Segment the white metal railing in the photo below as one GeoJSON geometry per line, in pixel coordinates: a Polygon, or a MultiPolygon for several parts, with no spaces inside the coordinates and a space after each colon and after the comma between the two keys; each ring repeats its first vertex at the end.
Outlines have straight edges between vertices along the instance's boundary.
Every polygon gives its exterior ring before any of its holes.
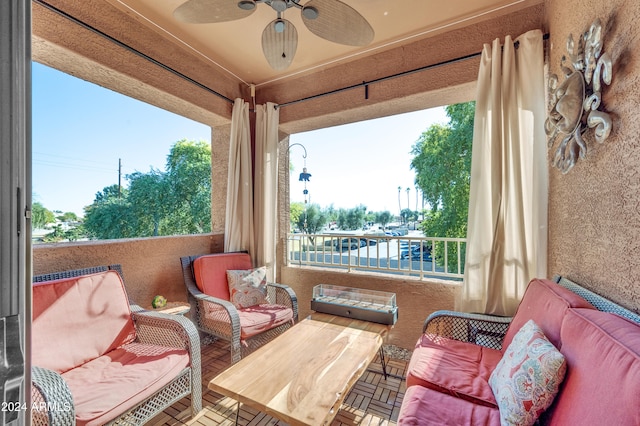
{"type": "Polygon", "coordinates": [[[415,276],[421,279],[435,277],[459,280],[463,278],[464,270],[464,254],[466,250],[466,238],[439,238],[408,235],[404,236],[386,236],[339,234],[313,234],[289,233],[287,240],[287,265],[315,266],[377,272],[415,276]]]}

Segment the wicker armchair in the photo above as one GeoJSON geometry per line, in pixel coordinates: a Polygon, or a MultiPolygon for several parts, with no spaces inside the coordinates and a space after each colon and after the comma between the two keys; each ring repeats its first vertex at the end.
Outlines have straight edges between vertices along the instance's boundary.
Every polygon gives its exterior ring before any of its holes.
{"type": "MultiPolygon", "coordinates": [[[[230,300],[228,286],[224,273],[214,279],[219,290],[215,295],[206,294],[199,288],[194,276],[193,262],[201,256],[181,257],[183,276],[191,306],[190,312],[193,321],[199,330],[214,337],[230,342],[231,362],[235,363],[248,354],[290,328],[298,319],[298,310],[297,297],[291,288],[285,285],[273,283],[267,283],[267,300],[269,305],[276,305],[291,310],[293,315],[291,320],[264,330],[256,334],[251,333],[249,337],[245,334],[247,321],[243,310],[239,310],[230,300]]],[[[222,272],[228,269],[248,269],[252,266],[249,255],[245,253],[222,253],[204,256],[215,262],[218,258],[222,262],[220,267],[222,272]]]]}
{"type": "MultiPolygon", "coordinates": [[[[169,347],[187,351],[191,362],[172,381],[137,405],[106,424],[142,425],[165,409],[186,396],[191,395],[191,411],[193,417],[202,410],[201,363],[200,344],[198,333],[193,324],[186,318],[147,311],[130,302],[131,314],[135,329],[135,343],[169,347]]],[[[32,425],[76,425],[73,397],[62,375],[54,371],[33,365],[32,370],[32,406],[37,408],[32,411],[32,425]]],[[[111,265],[33,276],[33,282],[35,283],[82,276],[112,270],[119,272],[122,278],[121,265],[111,265]]]]}

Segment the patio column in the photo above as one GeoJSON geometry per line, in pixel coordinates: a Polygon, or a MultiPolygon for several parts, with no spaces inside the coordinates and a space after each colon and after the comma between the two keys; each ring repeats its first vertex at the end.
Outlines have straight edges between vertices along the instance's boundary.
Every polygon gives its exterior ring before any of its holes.
{"type": "Polygon", "coordinates": [[[212,233],[224,233],[225,229],[226,199],[228,181],[229,151],[229,144],[231,129],[231,123],[223,126],[213,127],[211,135],[211,149],[212,153],[211,160],[212,164],[211,219],[212,223],[211,229],[212,233]]]}
{"type": "Polygon", "coordinates": [[[276,280],[281,277],[282,269],[286,262],[287,250],[287,237],[290,227],[290,208],[289,204],[290,194],[289,151],[288,149],[290,140],[290,135],[280,132],[279,135],[279,145],[278,150],[279,154],[278,165],[278,198],[277,202],[278,220],[276,255],[275,263],[276,265],[276,280]]]}

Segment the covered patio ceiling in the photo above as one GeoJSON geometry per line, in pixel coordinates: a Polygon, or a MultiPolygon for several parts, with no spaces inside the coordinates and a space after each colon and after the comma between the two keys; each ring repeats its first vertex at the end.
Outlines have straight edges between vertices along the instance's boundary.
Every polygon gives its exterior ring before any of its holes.
{"type": "Polygon", "coordinates": [[[371,0],[342,0],[368,20],[376,34],[368,46],[346,46],[327,41],[311,33],[303,24],[298,9],[288,9],[283,15],[299,30],[298,50],[290,67],[280,71],[272,69],[264,58],[260,42],[263,29],[277,14],[267,4],[257,4],[255,13],[243,19],[215,24],[188,24],[174,18],[173,12],[185,0],[33,0],[34,60],[215,127],[229,121],[231,109],[230,101],[238,96],[250,101],[253,84],[256,103],[272,102],[283,105],[280,113],[281,131],[293,133],[469,100],[473,98],[480,51],[483,44],[508,35],[515,37],[531,29],[543,28],[544,16],[543,0],[417,0],[395,1],[371,0]],[[326,92],[337,92],[329,96],[315,97],[326,92]],[[460,61],[454,59],[468,56],[472,58],[460,61]],[[96,73],[96,63],[103,68],[96,73]]]}

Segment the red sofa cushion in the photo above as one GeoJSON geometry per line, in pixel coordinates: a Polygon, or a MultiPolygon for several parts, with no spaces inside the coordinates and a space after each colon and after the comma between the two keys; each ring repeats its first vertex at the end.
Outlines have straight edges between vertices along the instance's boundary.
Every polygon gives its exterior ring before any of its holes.
{"type": "Polygon", "coordinates": [[[479,405],[464,399],[421,386],[410,386],[406,391],[399,414],[397,424],[406,426],[481,425],[487,426],[494,425],[500,425],[500,417],[498,408],[479,405]]]}
{"type": "Polygon", "coordinates": [[[32,358],[32,364],[61,373],[99,357],[135,339],[135,330],[124,285],[119,275],[115,270],[77,277],[33,284],[32,358]]]}
{"type": "Polygon", "coordinates": [[[193,271],[196,284],[200,291],[208,295],[221,299],[230,301],[230,294],[227,279],[227,270],[247,270],[252,268],[252,263],[250,255],[246,253],[218,253],[214,254],[201,256],[194,260],[193,265],[193,271]]]}
{"type": "Polygon", "coordinates": [[[189,365],[189,356],[186,350],[138,343],[131,343],[91,361],[62,375],[73,395],[77,426],[96,426],[104,424],[137,405],[172,381],[181,371],[189,365]]]}
{"type": "Polygon", "coordinates": [[[417,343],[408,366],[406,383],[408,387],[422,386],[463,398],[481,405],[496,407],[496,401],[488,382],[491,374],[502,357],[502,353],[500,351],[473,344],[445,338],[431,334],[424,334],[417,343]]]}
{"type": "Polygon", "coordinates": [[[560,331],[562,322],[566,312],[570,308],[588,308],[595,309],[591,304],[573,292],[551,281],[544,279],[533,279],[529,284],[506,333],[502,346],[503,353],[511,342],[514,336],[522,327],[525,323],[531,319],[540,327],[545,335],[554,346],[560,348],[561,344],[560,331]]]}
{"type": "Polygon", "coordinates": [[[562,343],[561,351],[567,360],[567,372],[558,396],[549,410],[549,425],[575,425],[587,423],[597,425],[640,425],[640,325],[613,314],[587,309],[570,309],[562,325],[562,343]]]}

